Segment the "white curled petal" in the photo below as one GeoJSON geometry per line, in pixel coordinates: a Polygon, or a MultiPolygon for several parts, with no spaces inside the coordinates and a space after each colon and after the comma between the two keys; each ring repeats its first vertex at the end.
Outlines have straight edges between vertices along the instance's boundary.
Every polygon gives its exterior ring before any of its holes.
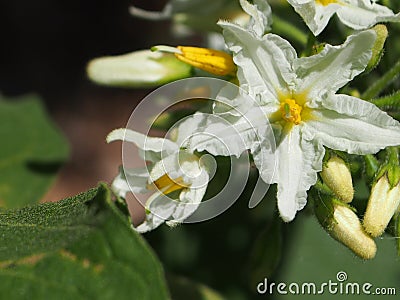
{"type": "Polygon", "coordinates": [[[240,0],[240,4],[246,13],[251,16],[251,20],[246,26],[248,30],[252,30],[256,35],[261,36],[267,31],[271,30],[272,16],[271,8],[266,0],[254,0],[254,4],[250,4],[247,0],[240,0]]]}
{"type": "MultiPolygon", "coordinates": [[[[197,113],[185,121],[182,125],[185,123],[196,124],[195,130],[190,132],[190,133],[185,140],[179,141],[180,145],[192,152],[196,150],[201,152],[205,150],[214,155],[220,155],[227,156],[234,155],[239,157],[241,153],[247,149],[246,144],[241,139],[241,137],[237,130],[226,120],[216,115],[205,114],[201,113],[197,113]]],[[[179,130],[188,129],[190,127],[181,126],[179,130]]]]}
{"type": "Polygon", "coordinates": [[[160,178],[161,177],[166,174],[172,179],[175,179],[181,176],[180,172],[178,151],[177,153],[167,156],[162,159],[154,164],[154,167],[151,169],[150,174],[150,181],[153,182],[160,178]]]}
{"type": "Polygon", "coordinates": [[[177,206],[178,202],[161,193],[156,192],[147,200],[146,207],[146,217],[144,222],[135,228],[135,230],[142,233],[152,230],[156,228],[166,221],[173,213],[177,206]]]}
{"type": "Polygon", "coordinates": [[[166,174],[173,180],[175,180],[178,178],[182,178],[185,184],[191,184],[193,178],[195,178],[201,173],[201,169],[199,164],[199,160],[198,156],[183,150],[182,150],[171,155],[165,157],[161,160],[154,164],[154,166],[150,172],[150,181],[154,182],[161,177],[166,174]]]}
{"type": "Polygon", "coordinates": [[[129,9],[130,14],[136,17],[143,18],[143,19],[160,21],[162,20],[166,20],[171,18],[173,14],[173,6],[171,3],[167,3],[163,10],[161,11],[149,11],[133,6],[132,5],[129,9]]]}
{"type": "Polygon", "coordinates": [[[227,45],[234,55],[234,62],[238,67],[238,71],[237,75],[240,83],[240,87],[243,88],[252,96],[260,97],[262,101],[268,102],[275,101],[278,97],[278,92],[288,91],[288,85],[291,85],[294,81],[295,76],[292,70],[291,63],[296,57],[296,53],[292,46],[285,40],[273,34],[267,34],[262,37],[258,37],[237,25],[221,21],[218,24],[223,28],[223,32],[227,45]]]}
{"type": "Polygon", "coordinates": [[[257,107],[253,107],[246,112],[246,114],[238,117],[232,117],[228,120],[217,114],[212,115],[210,114],[197,113],[190,118],[187,122],[192,124],[196,124],[196,129],[190,136],[183,141],[178,142],[180,145],[188,149],[189,152],[207,150],[210,154],[217,155],[229,156],[233,155],[239,157],[244,151],[252,148],[257,140],[261,140],[266,137],[261,137],[258,130],[269,126],[268,120],[262,110],[257,107]]]}
{"type": "Polygon", "coordinates": [[[119,173],[113,181],[111,187],[114,192],[119,196],[125,198],[128,192],[139,193],[144,193],[148,192],[147,186],[149,175],[147,168],[123,169],[121,166],[119,173]]]}
{"type": "Polygon", "coordinates": [[[319,54],[309,57],[299,58],[294,63],[295,71],[298,77],[298,81],[297,92],[308,92],[308,96],[311,100],[320,99],[326,97],[328,93],[335,92],[363,71],[371,58],[372,52],[371,50],[376,38],[375,31],[368,30],[349,36],[343,45],[337,46],[326,45],[324,49],[319,54]]]}
{"type": "Polygon", "coordinates": [[[314,110],[313,113],[314,117],[306,123],[307,130],[318,140],[330,148],[356,154],[365,154],[374,153],[388,146],[393,146],[400,145],[400,123],[395,120],[374,105],[370,103],[351,96],[338,94],[340,95],[332,95],[321,104],[328,109],[314,110]]]}
{"type": "Polygon", "coordinates": [[[141,150],[150,151],[159,153],[164,151],[167,153],[172,153],[178,150],[178,146],[173,142],[167,139],[160,138],[154,137],[149,137],[145,135],[126,128],[121,128],[112,131],[107,137],[107,142],[109,143],[113,141],[120,140],[133,143],[141,150]]]}
{"type": "Polygon", "coordinates": [[[204,171],[201,176],[200,176],[193,181],[191,187],[183,190],[180,194],[179,198],[179,202],[176,208],[171,217],[171,221],[167,221],[167,225],[172,226],[181,223],[196,211],[200,204],[204,196],[207,189],[208,179],[209,181],[208,173],[204,171]]]}
{"type": "Polygon", "coordinates": [[[394,14],[393,11],[386,7],[375,3],[368,0],[346,0],[345,3],[339,11],[337,11],[337,14],[342,23],[354,29],[359,30],[368,28],[380,22],[400,22],[400,14],[394,14]]]}
{"type": "Polygon", "coordinates": [[[330,19],[334,13],[341,9],[341,5],[334,3],[330,4],[326,6],[316,4],[314,0],[303,1],[289,0],[288,1],[294,8],[297,13],[302,17],[306,24],[315,36],[319,35],[324,29],[327,25],[330,19]]]}
{"type": "Polygon", "coordinates": [[[257,133],[257,139],[253,141],[250,147],[250,151],[253,157],[253,161],[259,172],[259,174],[263,181],[267,183],[272,183],[274,175],[276,171],[277,167],[276,149],[274,133],[271,126],[266,126],[258,128],[257,133]]]}
{"type": "Polygon", "coordinates": [[[322,160],[324,153],[324,149],[321,144],[314,141],[309,140],[307,135],[300,135],[301,126],[294,126],[282,139],[277,149],[278,153],[277,172],[274,180],[278,185],[278,208],[281,216],[284,221],[288,222],[294,219],[296,212],[300,210],[306,205],[307,197],[307,190],[316,183],[317,177],[317,172],[321,171],[322,167],[322,160]]]}

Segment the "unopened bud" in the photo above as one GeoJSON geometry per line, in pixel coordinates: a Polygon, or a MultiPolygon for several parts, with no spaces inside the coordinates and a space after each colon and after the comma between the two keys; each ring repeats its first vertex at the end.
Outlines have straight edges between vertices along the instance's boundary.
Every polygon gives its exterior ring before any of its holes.
{"type": "Polygon", "coordinates": [[[322,178],[324,183],[330,188],[339,199],[346,203],[349,203],[353,200],[354,192],[352,181],[352,177],[349,169],[344,160],[337,156],[332,156],[325,164],[320,174],[322,178]]]}
{"type": "Polygon", "coordinates": [[[371,192],[368,203],[363,222],[364,227],[366,231],[374,237],[380,236],[383,233],[391,219],[396,212],[400,204],[400,184],[398,184],[392,188],[387,177],[388,176],[382,176],[372,187],[371,192]]]}
{"type": "Polygon", "coordinates": [[[384,44],[388,35],[388,32],[386,26],[382,24],[378,24],[371,29],[375,31],[377,37],[375,41],[374,45],[372,49],[372,55],[370,60],[366,68],[366,72],[369,72],[376,67],[379,63],[382,56],[383,56],[384,44]]]}
{"type": "Polygon", "coordinates": [[[189,65],[180,61],[173,55],[168,53],[154,52],[147,50],[142,50],[122,55],[96,58],[89,62],[87,69],[88,77],[93,81],[98,84],[110,86],[125,87],[155,87],[179,79],[190,77],[192,69],[189,65]]]}
{"type": "Polygon", "coordinates": [[[335,239],[346,246],[362,259],[370,259],[374,258],[377,250],[375,242],[364,230],[360,221],[354,211],[339,201],[330,197],[324,197],[324,199],[315,199],[315,213],[320,223],[327,232],[335,239]]]}

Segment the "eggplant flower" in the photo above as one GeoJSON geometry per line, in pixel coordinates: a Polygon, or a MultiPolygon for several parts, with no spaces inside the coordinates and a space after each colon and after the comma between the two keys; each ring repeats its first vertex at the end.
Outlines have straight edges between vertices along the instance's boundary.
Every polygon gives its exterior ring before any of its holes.
{"type": "Polygon", "coordinates": [[[125,198],[128,192],[137,193],[154,193],[146,200],[146,217],[144,222],[135,228],[138,232],[147,232],[157,227],[167,220],[167,225],[172,226],[180,223],[192,214],[198,207],[206,191],[209,178],[208,168],[205,160],[200,159],[197,155],[190,153],[185,150],[180,148],[179,145],[168,139],[149,137],[140,133],[125,128],[112,131],[107,138],[107,142],[119,140],[135,144],[139,149],[139,153],[144,160],[148,163],[146,167],[140,168],[121,168],[119,173],[112,183],[112,189],[119,196],[125,198]]]}
{"type": "Polygon", "coordinates": [[[396,14],[391,10],[385,6],[377,4],[375,0],[293,0],[288,0],[295,10],[303,19],[315,36],[319,35],[327,25],[331,17],[336,13],[341,22],[347,26],[357,30],[365,29],[369,28],[378,23],[383,22],[400,22],[400,13],[396,14]]]}
{"type": "MultiPolygon", "coordinates": [[[[377,36],[373,30],[364,31],[348,37],[344,44],[337,46],[326,45],[320,53],[310,57],[298,58],[294,49],[287,41],[274,34],[259,35],[237,25],[226,22],[220,22],[227,45],[232,52],[234,61],[238,68],[237,74],[240,88],[250,95],[255,101],[242,102],[245,97],[239,93],[230,95],[222,90],[218,99],[233,107],[246,106],[248,111],[257,105],[265,114],[265,125],[269,121],[274,131],[276,146],[275,154],[277,161],[276,170],[272,177],[259,162],[269,160],[260,158],[272,149],[266,149],[254,151],[249,140],[246,145],[253,155],[255,164],[259,170],[261,177],[266,183],[278,183],[278,207],[283,221],[291,221],[295,216],[296,212],[305,206],[309,188],[316,183],[318,173],[322,168],[322,161],[326,147],[354,154],[363,154],[374,153],[388,146],[400,144],[400,123],[395,120],[372,104],[352,96],[334,93],[363,71],[371,58],[371,49],[377,36]]],[[[224,112],[223,105],[215,104],[214,113],[231,120],[228,109],[224,112]]],[[[243,123],[245,118],[253,123],[251,114],[242,117],[236,116],[235,123],[243,123]]],[[[218,155],[218,148],[210,142],[205,150],[218,155]]],[[[259,124],[259,116],[253,116],[255,124],[259,124]]],[[[253,141],[263,148],[263,142],[253,141]]],[[[246,130],[242,135],[250,138],[246,130]]],[[[230,143],[238,143],[233,138],[230,143]]]]}

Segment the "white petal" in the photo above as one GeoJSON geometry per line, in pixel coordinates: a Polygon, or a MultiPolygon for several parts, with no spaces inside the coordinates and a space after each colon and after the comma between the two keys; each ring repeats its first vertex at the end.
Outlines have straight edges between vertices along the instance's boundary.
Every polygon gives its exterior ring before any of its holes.
{"type": "Polygon", "coordinates": [[[254,143],[259,143],[266,138],[274,138],[271,136],[262,136],[259,131],[265,132],[264,128],[269,128],[268,120],[263,112],[257,106],[248,111],[245,115],[238,117],[232,118],[228,121],[218,114],[213,115],[209,114],[197,113],[193,115],[188,123],[197,124],[195,130],[189,138],[182,142],[183,146],[188,148],[189,152],[196,150],[201,151],[205,150],[214,155],[218,155],[229,156],[233,155],[239,157],[245,150],[250,149],[255,146],[254,143]]]}
{"type": "Polygon", "coordinates": [[[255,0],[254,5],[249,3],[247,0],[240,0],[240,3],[243,9],[247,14],[251,16],[250,23],[246,25],[247,29],[252,30],[256,35],[261,36],[267,31],[271,30],[272,17],[271,12],[271,8],[266,0],[255,0]]]}
{"type": "Polygon", "coordinates": [[[112,190],[119,196],[124,198],[126,197],[126,193],[130,192],[137,193],[144,193],[148,192],[146,187],[148,182],[149,174],[147,168],[125,169],[121,167],[119,173],[112,183],[112,190]]]}
{"type": "Polygon", "coordinates": [[[400,145],[400,123],[395,120],[372,104],[354,97],[338,94],[340,95],[333,95],[322,103],[326,109],[316,110],[312,110],[315,118],[306,122],[305,126],[310,133],[317,139],[330,148],[356,154],[363,154],[374,153],[388,146],[400,145]]]}
{"type": "Polygon", "coordinates": [[[243,88],[252,96],[259,97],[265,102],[276,101],[279,92],[283,92],[288,91],[288,85],[294,83],[294,74],[292,70],[291,63],[297,56],[295,51],[291,45],[285,40],[273,34],[268,34],[261,37],[256,36],[240,26],[225,22],[220,21],[219,24],[223,29],[223,33],[227,44],[229,48],[234,54],[234,61],[238,67],[238,71],[237,75],[240,83],[241,88],[243,88]]]}
{"type": "Polygon", "coordinates": [[[278,154],[276,152],[275,136],[271,126],[264,126],[257,129],[257,137],[252,143],[249,148],[250,151],[253,157],[253,161],[259,172],[259,174],[263,181],[267,183],[272,183],[277,167],[278,154]]]}
{"type": "Polygon", "coordinates": [[[297,211],[302,209],[305,205],[307,200],[307,191],[317,181],[317,172],[321,171],[322,167],[322,161],[324,154],[324,149],[321,144],[310,140],[310,136],[304,134],[300,135],[301,126],[294,126],[282,139],[277,149],[278,153],[277,171],[275,181],[278,185],[278,209],[283,220],[287,222],[293,220],[297,211]]]}
{"type": "Polygon", "coordinates": [[[142,156],[145,160],[149,160],[153,161],[152,157],[154,153],[161,153],[170,154],[175,152],[179,149],[177,144],[167,139],[160,138],[154,137],[149,137],[145,135],[126,128],[120,128],[112,131],[107,137],[107,142],[109,143],[113,141],[120,140],[133,143],[141,150],[145,152],[142,156]]]}
{"type": "Polygon", "coordinates": [[[377,23],[382,22],[400,22],[400,14],[395,14],[388,8],[370,1],[371,0],[345,0],[346,4],[337,12],[339,19],[346,25],[352,28],[357,30],[369,28],[377,23]]]}
{"type": "Polygon", "coordinates": [[[178,202],[161,193],[156,192],[147,200],[146,207],[146,217],[144,222],[135,228],[136,231],[143,233],[154,229],[159,226],[167,220],[172,214],[176,208],[178,202]]]}
{"type": "Polygon", "coordinates": [[[369,30],[348,37],[344,44],[337,46],[326,45],[322,52],[316,55],[309,57],[300,58],[294,61],[294,65],[295,71],[298,77],[298,83],[297,92],[308,92],[308,97],[311,101],[323,98],[330,92],[335,92],[363,71],[368,63],[372,54],[371,49],[374,43],[376,36],[375,31],[369,30]]]}
{"type": "Polygon", "coordinates": [[[183,190],[180,194],[180,200],[172,216],[172,220],[167,222],[167,225],[174,225],[182,222],[196,211],[199,205],[203,198],[206,191],[209,178],[207,172],[202,172],[202,176],[193,181],[192,185],[190,188],[183,190]]]}
{"type": "Polygon", "coordinates": [[[327,25],[330,19],[334,13],[338,11],[342,7],[338,4],[334,3],[324,6],[316,4],[314,0],[301,1],[291,0],[287,1],[293,6],[295,10],[304,20],[306,24],[315,36],[319,35],[327,25]]]}
{"type": "Polygon", "coordinates": [[[167,3],[162,11],[149,11],[133,6],[132,5],[129,9],[130,14],[136,17],[139,17],[144,19],[153,20],[158,20],[156,21],[162,20],[166,20],[172,17],[173,10],[173,6],[172,3],[167,3]]]}

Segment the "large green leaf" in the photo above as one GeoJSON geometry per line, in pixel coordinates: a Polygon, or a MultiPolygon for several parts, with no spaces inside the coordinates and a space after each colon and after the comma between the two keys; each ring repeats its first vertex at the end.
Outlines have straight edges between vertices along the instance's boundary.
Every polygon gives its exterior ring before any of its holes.
{"type": "Polygon", "coordinates": [[[45,203],[20,209],[16,209],[0,210],[0,261],[11,260],[39,253],[47,252],[58,249],[83,236],[88,234],[90,230],[89,222],[94,222],[94,214],[89,212],[89,208],[85,203],[95,198],[99,189],[92,189],[87,192],[65,200],[53,203],[45,203]]]}
{"type": "MultiPolygon", "coordinates": [[[[62,202],[76,202],[78,207],[82,202],[89,207],[85,214],[92,224],[92,228],[80,239],[63,249],[11,262],[3,262],[0,272],[0,296],[5,299],[140,299],[147,300],[158,299],[162,300],[169,298],[162,267],[155,256],[140,235],[133,230],[127,216],[121,213],[110,198],[110,192],[106,186],[102,185],[96,190],[89,191],[86,200],[91,197],[91,201],[82,200],[82,196],[73,200],[70,199],[62,202]]],[[[72,228],[76,225],[65,225],[72,228]]],[[[45,214],[41,217],[46,219],[45,214]]]]}
{"type": "Polygon", "coordinates": [[[37,202],[40,200],[51,184],[59,167],[66,159],[68,155],[68,146],[66,140],[55,127],[46,114],[40,100],[35,96],[27,96],[17,99],[6,99],[0,98],[0,139],[1,143],[0,150],[0,206],[14,208],[37,202]]]}

